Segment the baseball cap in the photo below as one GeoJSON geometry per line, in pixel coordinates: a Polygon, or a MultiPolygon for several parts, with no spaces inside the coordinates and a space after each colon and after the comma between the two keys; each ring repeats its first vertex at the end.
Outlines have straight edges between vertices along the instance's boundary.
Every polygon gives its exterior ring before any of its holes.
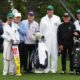
{"type": "Polygon", "coordinates": [[[47,10],[54,10],[54,7],[52,5],[48,5],[47,10]]]}
{"type": "Polygon", "coordinates": [[[14,16],[12,13],[8,13],[7,18],[13,18],[14,16]]]}
{"type": "Polygon", "coordinates": [[[79,8],[76,12],[80,14],[80,10],[79,8]]]}
{"type": "Polygon", "coordinates": [[[33,11],[29,11],[28,14],[30,16],[34,16],[34,12],[33,11]]]}
{"type": "Polygon", "coordinates": [[[15,12],[14,17],[21,17],[21,13],[16,13],[15,12]]]}
{"type": "Polygon", "coordinates": [[[70,16],[69,13],[65,12],[67,13],[64,13],[63,17],[69,17],[70,16]]]}

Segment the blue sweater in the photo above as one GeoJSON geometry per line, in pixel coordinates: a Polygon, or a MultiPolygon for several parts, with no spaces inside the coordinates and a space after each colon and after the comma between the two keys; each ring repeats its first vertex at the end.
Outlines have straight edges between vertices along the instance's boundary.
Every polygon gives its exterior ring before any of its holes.
{"type": "Polygon", "coordinates": [[[24,42],[25,41],[26,31],[26,27],[23,21],[20,23],[19,31],[20,37],[20,43],[24,42]]]}

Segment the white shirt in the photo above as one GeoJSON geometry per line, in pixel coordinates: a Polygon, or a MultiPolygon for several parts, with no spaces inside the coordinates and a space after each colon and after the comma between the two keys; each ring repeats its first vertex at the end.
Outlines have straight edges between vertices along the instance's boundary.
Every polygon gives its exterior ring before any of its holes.
{"type": "Polygon", "coordinates": [[[39,26],[37,22],[35,21],[33,21],[33,22],[29,24],[29,21],[28,20],[24,20],[23,22],[22,20],[22,25],[26,27],[25,30],[26,33],[24,34],[26,34],[25,39],[25,44],[34,44],[35,42],[32,38],[32,37],[35,33],[39,31],[39,26]]]}

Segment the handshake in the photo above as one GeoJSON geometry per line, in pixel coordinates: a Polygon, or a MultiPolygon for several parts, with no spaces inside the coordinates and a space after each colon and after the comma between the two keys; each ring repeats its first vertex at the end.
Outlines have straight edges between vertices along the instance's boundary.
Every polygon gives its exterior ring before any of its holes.
{"type": "Polygon", "coordinates": [[[32,35],[32,40],[36,41],[37,40],[41,40],[43,37],[43,35],[39,32],[36,33],[32,35]]]}

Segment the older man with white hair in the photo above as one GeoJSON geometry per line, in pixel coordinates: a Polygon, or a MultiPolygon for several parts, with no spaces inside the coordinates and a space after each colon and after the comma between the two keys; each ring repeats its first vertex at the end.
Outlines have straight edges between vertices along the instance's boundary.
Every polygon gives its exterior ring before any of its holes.
{"type": "Polygon", "coordinates": [[[21,71],[22,73],[22,69],[24,73],[25,71],[25,67],[27,66],[24,65],[25,59],[25,50],[24,37],[23,32],[24,30],[22,26],[21,28],[21,13],[15,13],[14,16],[15,16],[14,19],[14,23],[16,23],[19,33],[20,42],[19,44],[19,48],[20,60],[20,64],[21,71]]]}

